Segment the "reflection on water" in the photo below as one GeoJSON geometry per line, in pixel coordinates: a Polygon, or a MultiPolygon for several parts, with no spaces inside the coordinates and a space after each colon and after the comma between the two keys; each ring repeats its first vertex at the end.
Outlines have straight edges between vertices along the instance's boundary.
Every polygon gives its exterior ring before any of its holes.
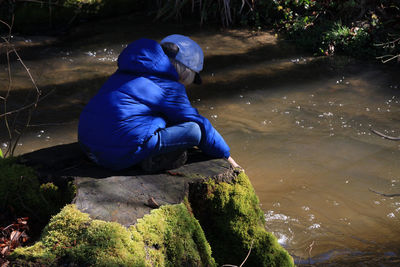
{"type": "MultiPolygon", "coordinates": [[[[400,143],[385,140],[370,133],[371,127],[392,136],[400,136],[400,78],[397,70],[386,66],[361,63],[342,58],[332,59],[321,59],[298,55],[284,43],[278,44],[275,38],[268,34],[253,35],[238,31],[211,33],[200,32],[191,35],[204,49],[206,57],[203,79],[205,85],[189,88],[189,95],[195,107],[212,122],[230,145],[233,156],[251,178],[265,214],[267,229],[275,234],[281,244],[285,246],[300,264],[323,262],[336,257],[349,264],[358,257],[361,262],[381,257],[383,263],[387,257],[400,257],[400,197],[386,197],[373,193],[369,189],[389,194],[400,193],[400,143]]],[[[46,47],[35,51],[47,56],[42,57],[28,56],[27,62],[42,88],[56,88],[56,93],[42,105],[34,119],[35,124],[18,144],[17,152],[22,153],[43,147],[76,140],[77,119],[80,111],[108,75],[115,71],[115,60],[120,52],[132,39],[114,43],[103,43],[98,41],[102,37],[96,36],[82,44],[78,40],[67,47],[46,47]]],[[[22,71],[15,65],[17,89],[23,90],[29,86],[22,71]]],[[[111,40],[114,32],[103,33],[104,39],[111,40]]],[[[7,78],[0,76],[1,83],[7,78]]],[[[161,35],[151,37],[162,39],[161,35]]]]}

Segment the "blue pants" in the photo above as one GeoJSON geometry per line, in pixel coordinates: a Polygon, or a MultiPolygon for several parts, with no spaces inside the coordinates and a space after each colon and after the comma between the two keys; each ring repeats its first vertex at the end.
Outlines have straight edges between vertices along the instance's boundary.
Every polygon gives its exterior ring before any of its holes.
{"type": "Polygon", "coordinates": [[[153,157],[158,155],[176,151],[179,150],[184,150],[200,144],[201,138],[201,130],[198,124],[194,122],[187,122],[165,128],[157,132],[152,138],[157,138],[158,140],[156,145],[150,156],[153,157]]]}
{"type": "MultiPolygon", "coordinates": [[[[194,122],[187,122],[169,127],[162,129],[153,135],[148,142],[151,140],[157,144],[147,158],[151,158],[159,155],[177,151],[183,151],[194,146],[199,145],[201,138],[201,130],[198,124],[194,122]],[[151,139],[156,139],[154,141],[151,139]]],[[[83,143],[79,142],[83,150],[92,161],[99,165],[102,165],[95,154],[91,152],[89,148],[85,145],[83,143]]],[[[113,169],[113,166],[103,165],[111,169],[113,169]]]]}

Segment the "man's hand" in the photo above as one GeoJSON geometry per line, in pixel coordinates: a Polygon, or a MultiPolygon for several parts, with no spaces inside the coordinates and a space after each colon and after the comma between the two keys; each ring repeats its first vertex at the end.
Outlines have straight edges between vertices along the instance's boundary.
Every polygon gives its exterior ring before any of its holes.
{"type": "Polygon", "coordinates": [[[243,168],[235,162],[235,160],[231,157],[230,157],[227,159],[228,161],[234,169],[237,168],[241,168],[239,169],[243,170],[243,168]]]}

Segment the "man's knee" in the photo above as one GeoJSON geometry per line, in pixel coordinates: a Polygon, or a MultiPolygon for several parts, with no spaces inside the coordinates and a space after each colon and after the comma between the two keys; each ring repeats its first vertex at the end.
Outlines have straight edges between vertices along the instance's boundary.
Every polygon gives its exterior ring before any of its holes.
{"type": "Polygon", "coordinates": [[[201,140],[201,129],[199,125],[197,123],[193,122],[187,122],[186,124],[185,122],[187,129],[187,133],[191,138],[193,142],[199,144],[201,140]]]}

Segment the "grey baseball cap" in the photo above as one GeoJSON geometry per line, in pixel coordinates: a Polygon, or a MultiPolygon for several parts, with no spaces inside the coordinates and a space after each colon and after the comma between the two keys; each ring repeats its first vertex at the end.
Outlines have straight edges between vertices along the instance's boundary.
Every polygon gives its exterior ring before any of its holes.
{"type": "Polygon", "coordinates": [[[161,41],[161,45],[165,43],[172,43],[176,45],[179,49],[176,55],[175,54],[175,59],[190,69],[196,72],[195,83],[201,83],[201,79],[199,73],[203,68],[204,55],[202,50],[200,46],[194,41],[188,37],[183,35],[178,34],[174,34],[168,36],[161,41]]]}

